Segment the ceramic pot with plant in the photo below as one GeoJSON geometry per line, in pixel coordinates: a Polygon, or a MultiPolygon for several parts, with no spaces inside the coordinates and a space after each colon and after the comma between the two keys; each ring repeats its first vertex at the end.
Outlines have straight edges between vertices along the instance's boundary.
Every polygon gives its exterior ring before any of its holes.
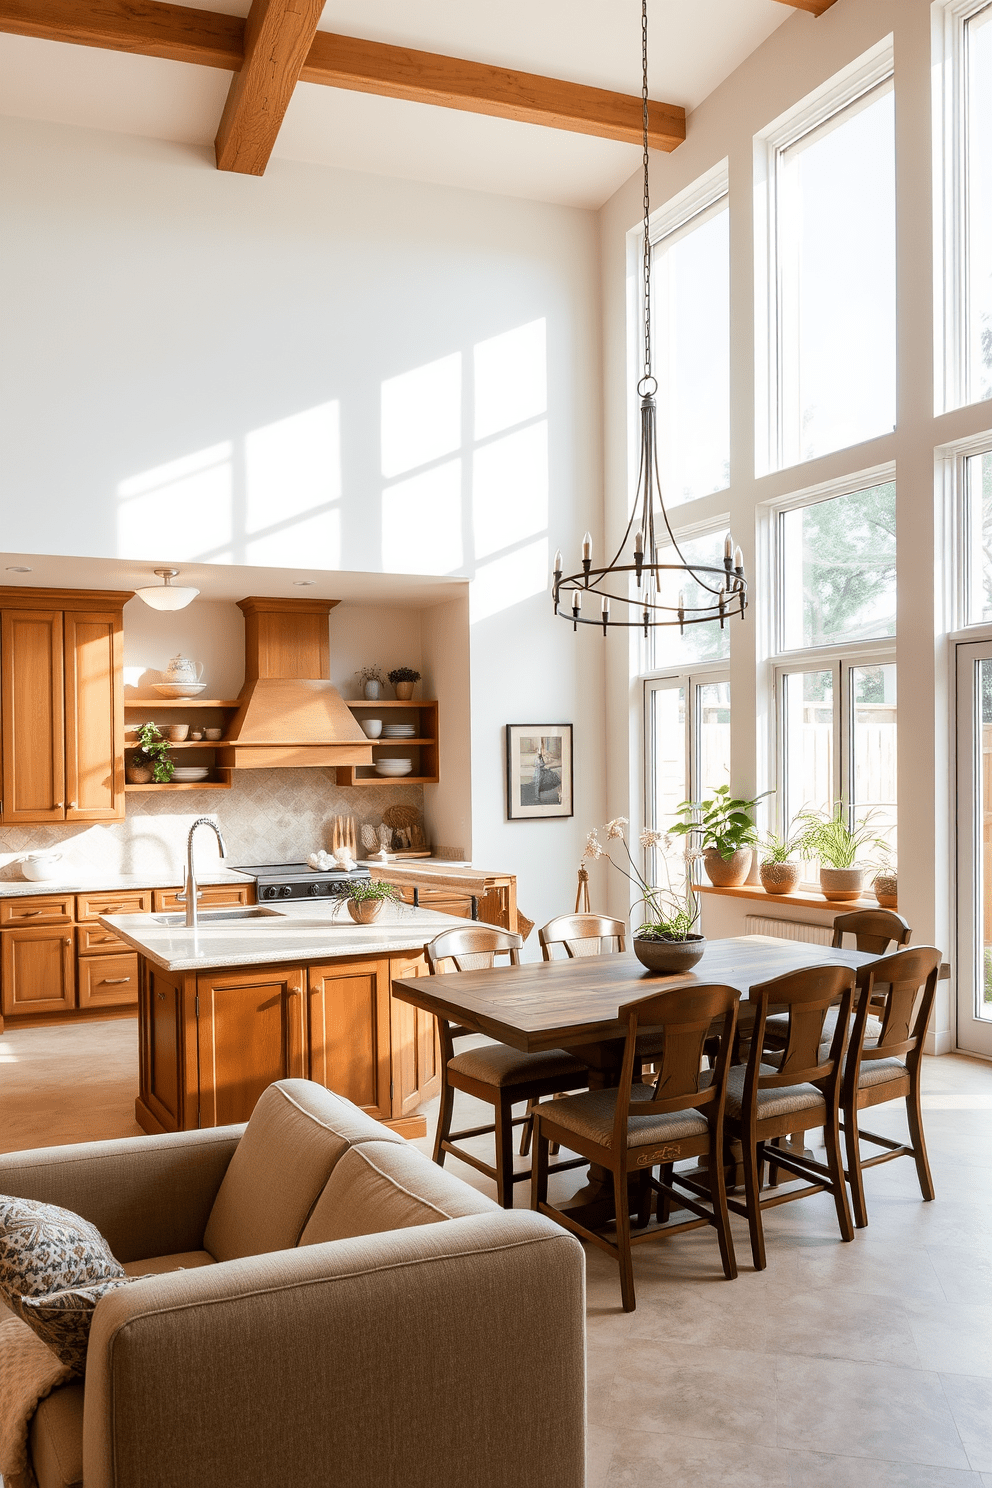
{"type": "Polygon", "coordinates": [[[875,875],[872,886],[879,904],[882,907],[894,910],[898,908],[898,891],[897,870],[895,866],[886,864],[875,875]]]}
{"type": "Polygon", "coordinates": [[[714,789],[711,798],[699,802],[683,801],[676,811],[683,818],[670,829],[673,836],[692,836],[712,884],[721,887],[738,887],[746,881],[751,867],[753,845],[757,843],[758,835],[753,816],[754,807],[769,791],[751,799],[732,797],[728,784],[714,789]]]}
{"type": "Polygon", "coordinates": [[[387,674],[389,682],[394,686],[397,699],[408,700],[412,698],[415,685],[420,679],[421,673],[409,667],[401,667],[392,670],[387,674]]]}
{"type": "Polygon", "coordinates": [[[790,860],[792,853],[798,849],[798,837],[781,837],[770,831],[761,846],[759,869],[760,880],[766,892],[772,894],[785,894],[793,892],[798,884],[801,872],[801,865],[790,860]]]}
{"type": "Polygon", "coordinates": [[[660,831],[646,830],[640,834],[640,846],[653,849],[664,870],[664,885],[651,885],[633,861],[625,836],[626,818],[617,818],[605,824],[606,844],[601,840],[595,828],[588,834],[580,868],[589,860],[605,859],[627,877],[637,892],[635,907],[643,906],[643,919],[633,936],[633,949],[638,959],[648,970],[670,974],[683,973],[695,966],[703,956],[706,941],[696,928],[699,917],[699,901],[692,884],[688,858],[679,856],[680,869],[674,874],[671,856],[666,850],[670,843],[660,831]],[[626,863],[615,862],[608,845],[612,842],[622,843],[626,863]]]}
{"type": "Polygon", "coordinates": [[[348,911],[351,917],[356,923],[367,924],[375,920],[381,912],[384,903],[395,900],[397,896],[394,886],[378,880],[356,880],[350,884],[348,897],[346,901],[348,911]]]}
{"type": "Polygon", "coordinates": [[[874,813],[870,813],[852,828],[849,823],[848,809],[843,801],[836,801],[831,813],[809,809],[799,813],[796,821],[801,824],[799,849],[804,859],[818,861],[820,888],[825,898],[832,901],[849,902],[862,896],[867,865],[857,863],[858,856],[866,850],[875,849],[884,852],[887,846],[885,840],[878,835],[873,822],[874,813]]]}
{"type": "Polygon", "coordinates": [[[170,745],[154,723],[148,722],[138,728],[135,736],[138,747],[128,760],[125,772],[127,781],[132,784],[159,783],[165,784],[171,782],[175,766],[170,756],[170,745]]]}
{"type": "Polygon", "coordinates": [[[378,666],[362,667],[356,674],[365,698],[372,701],[376,701],[380,698],[382,686],[385,680],[378,666]]]}

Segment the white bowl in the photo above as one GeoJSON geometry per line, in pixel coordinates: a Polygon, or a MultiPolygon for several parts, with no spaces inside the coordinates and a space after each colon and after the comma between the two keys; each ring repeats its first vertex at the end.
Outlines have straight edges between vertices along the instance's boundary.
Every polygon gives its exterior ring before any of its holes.
{"type": "Polygon", "coordinates": [[[205,690],[206,684],[200,683],[188,683],[184,684],[178,683],[159,683],[154,685],[156,691],[162,696],[170,698],[182,698],[193,697],[205,690]]]}
{"type": "Polygon", "coordinates": [[[383,731],[383,725],[381,720],[375,719],[365,719],[361,721],[361,727],[368,738],[373,739],[377,739],[383,731]]]}
{"type": "Polygon", "coordinates": [[[47,850],[31,854],[21,860],[20,865],[22,875],[26,880],[35,881],[53,880],[60,877],[62,854],[59,850],[47,850]]]}
{"type": "Polygon", "coordinates": [[[388,759],[376,762],[374,767],[377,773],[382,776],[393,777],[403,776],[411,773],[413,767],[411,759],[388,759]]]}

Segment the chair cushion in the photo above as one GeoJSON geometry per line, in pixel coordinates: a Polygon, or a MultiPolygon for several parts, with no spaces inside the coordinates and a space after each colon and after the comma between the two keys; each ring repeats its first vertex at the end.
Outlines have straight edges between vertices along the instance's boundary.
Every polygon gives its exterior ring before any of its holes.
{"type": "MultiPolygon", "coordinates": [[[[797,1112],[815,1111],[825,1115],[826,1105],[824,1097],[811,1083],[758,1090],[758,1121],[797,1112]]],[[[725,1115],[732,1120],[741,1120],[743,1093],[746,1065],[731,1066],[728,1076],[725,1115]]],[[[772,1064],[761,1063],[760,1069],[763,1074],[774,1075],[779,1072],[772,1064]]],[[[811,1127],[822,1123],[818,1120],[810,1122],[811,1127]]]]}
{"type": "Polygon", "coordinates": [[[336,1164],[301,1237],[300,1246],[401,1229],[471,1215],[495,1212],[498,1207],[490,1199],[429,1160],[414,1147],[384,1142],[369,1142],[349,1150],[336,1164]]]}
{"type": "Polygon", "coordinates": [[[859,1090],[908,1077],[908,1072],[904,1063],[897,1058],[862,1062],[859,1074],[859,1090]]]}
{"type": "Polygon", "coordinates": [[[269,1086],[257,1103],[219,1189],[204,1233],[204,1248],[219,1261],[295,1248],[310,1214],[336,1162],[351,1145],[366,1141],[404,1141],[351,1103],[309,1080],[284,1080],[269,1086]]]}
{"type": "MultiPolygon", "coordinates": [[[[766,1020],[765,1036],[768,1047],[774,1048],[784,1046],[788,1028],[788,1014],[780,1013],[769,1016],[766,1020]]],[[[837,1007],[832,1007],[827,1010],[821,1037],[828,1045],[832,1040],[836,1027],[838,1012],[837,1007]]],[[[870,1013],[866,1023],[865,1039],[875,1039],[880,1035],[882,1028],[881,1020],[870,1013]]]]}
{"type": "MultiPolygon", "coordinates": [[[[542,1104],[537,1108],[559,1126],[595,1142],[607,1149],[612,1148],[616,1095],[615,1087],[587,1092],[542,1104]]],[[[628,1148],[703,1136],[708,1132],[708,1122],[695,1109],[680,1112],[631,1117],[628,1121],[628,1148]]],[[[653,1086],[633,1085],[631,1095],[633,1101],[653,1099],[653,1086]]]]}
{"type": "Polygon", "coordinates": [[[528,1054],[498,1043],[494,1043],[472,1048],[454,1056],[448,1063],[449,1071],[497,1087],[542,1080],[559,1076],[563,1078],[574,1075],[576,1088],[587,1082],[588,1069],[564,1051],[558,1050],[528,1054]]]}

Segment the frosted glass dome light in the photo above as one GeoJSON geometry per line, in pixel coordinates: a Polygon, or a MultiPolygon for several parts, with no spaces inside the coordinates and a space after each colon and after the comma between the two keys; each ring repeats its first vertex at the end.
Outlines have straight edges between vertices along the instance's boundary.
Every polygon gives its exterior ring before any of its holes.
{"type": "Polygon", "coordinates": [[[171,580],[180,572],[175,569],[164,568],[153,571],[163,578],[162,586],[151,586],[136,590],[136,595],[152,608],[162,611],[174,611],[184,608],[199,594],[200,590],[190,587],[173,587],[171,580]]]}

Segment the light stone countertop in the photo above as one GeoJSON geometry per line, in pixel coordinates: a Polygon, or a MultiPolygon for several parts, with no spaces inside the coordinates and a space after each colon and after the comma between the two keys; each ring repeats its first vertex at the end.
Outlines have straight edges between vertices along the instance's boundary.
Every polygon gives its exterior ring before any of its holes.
{"type": "Polygon", "coordinates": [[[402,905],[385,905],[377,920],[368,926],[353,923],[343,901],[317,903],[300,902],[264,908],[265,912],[246,919],[211,919],[210,911],[200,910],[200,923],[195,931],[182,925],[162,925],[153,914],[134,914],[101,917],[99,922],[156,965],[171,972],[276,964],[296,965],[308,962],[422,951],[425,944],[446,929],[466,926],[465,919],[402,905]]]}
{"type": "MultiPolygon", "coordinates": [[[[0,880],[0,898],[55,894],[82,893],[104,891],[108,892],[150,888],[182,888],[185,878],[185,862],[170,874],[148,872],[133,874],[116,873],[95,869],[88,873],[81,868],[65,879],[49,880],[0,880]]],[[[222,869],[202,870],[197,866],[197,881],[199,885],[217,885],[254,883],[253,877],[235,871],[222,869]]]]}

